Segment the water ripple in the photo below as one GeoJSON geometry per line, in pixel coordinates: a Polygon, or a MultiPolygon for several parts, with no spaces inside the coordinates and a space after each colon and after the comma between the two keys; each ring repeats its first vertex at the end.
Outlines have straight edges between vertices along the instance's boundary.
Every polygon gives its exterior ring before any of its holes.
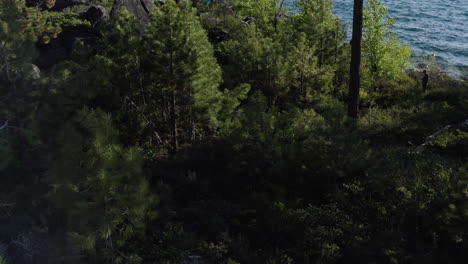
{"type": "MultiPolygon", "coordinates": [[[[408,42],[415,51],[420,53],[433,54],[440,58],[440,61],[446,61],[450,64],[468,67],[468,0],[384,0],[389,9],[390,14],[397,19],[393,29],[399,36],[402,41],[408,42]]],[[[340,16],[349,29],[352,22],[352,0],[334,0],[334,12],[340,16]]]]}

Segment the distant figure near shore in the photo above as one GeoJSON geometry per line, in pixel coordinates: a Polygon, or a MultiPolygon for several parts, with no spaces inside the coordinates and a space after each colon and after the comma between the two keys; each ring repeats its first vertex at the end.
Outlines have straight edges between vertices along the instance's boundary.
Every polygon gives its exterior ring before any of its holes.
{"type": "Polygon", "coordinates": [[[424,74],[422,78],[422,84],[423,92],[426,93],[429,77],[425,69],[423,72],[423,74],[424,74]]]}

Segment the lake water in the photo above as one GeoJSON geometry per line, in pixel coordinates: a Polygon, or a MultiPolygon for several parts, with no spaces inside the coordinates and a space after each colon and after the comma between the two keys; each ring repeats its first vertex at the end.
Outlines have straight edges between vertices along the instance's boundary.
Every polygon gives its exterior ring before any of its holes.
{"type": "MultiPolygon", "coordinates": [[[[389,12],[396,20],[393,30],[399,37],[402,42],[409,43],[416,54],[426,54],[435,55],[440,63],[446,66],[453,65],[460,69],[468,70],[468,0],[384,0],[389,12]]],[[[353,0],[334,0],[334,11],[342,20],[347,27],[349,33],[352,24],[353,6],[353,0]]]]}

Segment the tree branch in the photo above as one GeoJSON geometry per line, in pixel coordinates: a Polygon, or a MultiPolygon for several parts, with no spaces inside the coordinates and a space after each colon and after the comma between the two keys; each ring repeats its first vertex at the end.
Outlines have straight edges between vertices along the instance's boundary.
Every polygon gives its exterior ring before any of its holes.
{"type": "Polygon", "coordinates": [[[153,131],[155,136],[157,139],[159,144],[162,144],[163,142],[161,138],[156,130],[156,128],[153,122],[150,121],[139,107],[127,96],[124,98],[129,101],[131,105],[135,108],[140,116],[149,124],[153,127],[153,131]]]}
{"type": "MultiPolygon", "coordinates": [[[[467,119],[456,125],[448,125],[432,134],[430,136],[426,137],[424,143],[423,143],[415,148],[415,150],[410,152],[411,153],[421,154],[426,148],[428,146],[429,146],[436,137],[447,131],[449,131],[449,129],[454,130],[458,128],[467,128],[468,126],[468,119],[467,119]]],[[[413,145],[410,141],[409,144],[413,145]]]]}
{"type": "Polygon", "coordinates": [[[0,126],[0,130],[1,130],[8,127],[9,120],[6,120],[2,126],[0,126]]]}

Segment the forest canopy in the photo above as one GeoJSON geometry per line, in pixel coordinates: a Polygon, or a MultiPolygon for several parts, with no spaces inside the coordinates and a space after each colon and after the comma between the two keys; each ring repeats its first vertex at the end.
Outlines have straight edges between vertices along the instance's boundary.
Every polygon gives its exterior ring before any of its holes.
{"type": "Polygon", "coordinates": [[[363,23],[361,86],[358,118],[347,117],[351,51],[342,22],[332,11],[332,0],[296,0],[293,13],[282,0],[130,1],[0,0],[0,263],[175,263],[272,263],[465,263],[467,258],[468,182],[468,75],[457,77],[442,71],[432,59],[420,67],[413,67],[410,48],[391,31],[393,22],[382,0],[366,0],[363,23]],[[430,77],[427,93],[421,87],[422,70],[426,70],[430,77]]]}

